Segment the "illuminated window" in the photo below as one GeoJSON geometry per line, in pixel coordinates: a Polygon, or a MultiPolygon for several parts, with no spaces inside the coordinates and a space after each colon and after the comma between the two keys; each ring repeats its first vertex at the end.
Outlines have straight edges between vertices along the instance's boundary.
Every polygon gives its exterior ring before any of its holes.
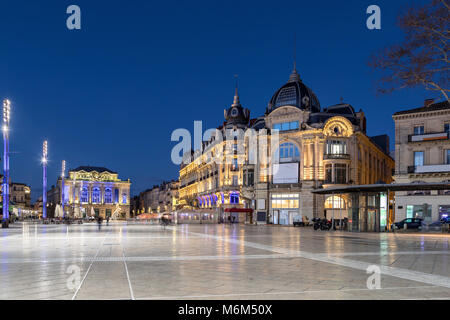
{"type": "Polygon", "coordinates": [[[117,203],[119,202],[119,189],[116,188],[114,191],[114,202],[117,203]]]}
{"type": "Polygon", "coordinates": [[[298,209],[299,207],[299,194],[272,194],[271,206],[275,209],[298,209]]]}
{"type": "Polygon", "coordinates": [[[414,165],[417,166],[423,166],[424,164],[424,152],[422,151],[416,151],[418,152],[414,152],[414,165]]]}
{"type": "Polygon", "coordinates": [[[232,163],[232,170],[237,170],[238,168],[238,160],[237,158],[233,158],[232,163]]]}
{"type": "Polygon", "coordinates": [[[339,196],[331,196],[327,198],[325,202],[325,208],[328,209],[333,209],[331,208],[338,209],[345,209],[345,201],[339,196]]]}
{"type": "Polygon", "coordinates": [[[300,160],[300,156],[298,148],[292,143],[284,143],[280,145],[279,150],[279,154],[280,162],[287,162],[291,161],[293,162],[298,161],[300,160]]]}
{"type": "Polygon", "coordinates": [[[84,203],[88,203],[89,201],[88,189],[87,187],[83,187],[81,193],[81,202],[84,203]]]}
{"type": "Polygon", "coordinates": [[[326,154],[333,155],[343,155],[347,154],[347,145],[345,141],[339,140],[328,140],[326,146],[326,154]]]}
{"type": "Polygon", "coordinates": [[[299,122],[297,121],[293,121],[295,122],[289,122],[277,123],[273,125],[273,129],[275,130],[284,131],[295,130],[299,129],[299,122]]]}
{"type": "Polygon", "coordinates": [[[124,192],[124,194],[122,194],[122,204],[126,204],[127,202],[127,196],[124,192]]]}
{"type": "Polygon", "coordinates": [[[104,202],[107,203],[112,203],[112,192],[111,188],[105,188],[104,202]]]}
{"type": "Polygon", "coordinates": [[[92,202],[95,203],[100,203],[101,199],[100,188],[96,187],[94,187],[92,193],[92,202]]]}
{"type": "Polygon", "coordinates": [[[231,193],[230,196],[230,204],[239,204],[239,194],[237,193],[231,193]]]}

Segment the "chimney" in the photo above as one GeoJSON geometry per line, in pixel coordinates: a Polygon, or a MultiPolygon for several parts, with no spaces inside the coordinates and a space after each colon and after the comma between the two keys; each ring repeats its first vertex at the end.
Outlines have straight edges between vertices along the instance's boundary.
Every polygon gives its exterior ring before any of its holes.
{"type": "Polygon", "coordinates": [[[424,102],[424,107],[428,107],[433,104],[433,103],[435,99],[433,98],[429,99],[426,99],[424,102]]]}

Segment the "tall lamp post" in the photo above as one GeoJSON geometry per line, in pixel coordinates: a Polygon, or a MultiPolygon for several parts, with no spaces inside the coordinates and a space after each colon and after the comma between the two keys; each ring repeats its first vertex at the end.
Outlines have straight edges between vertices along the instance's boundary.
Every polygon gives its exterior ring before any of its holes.
{"type": "Polygon", "coordinates": [[[43,155],[42,159],[43,169],[43,219],[47,219],[47,170],[47,164],[48,158],[47,160],[48,152],[48,148],[47,141],[44,141],[43,146],[43,155]]]}
{"type": "Polygon", "coordinates": [[[10,112],[10,107],[11,103],[7,98],[3,102],[3,128],[2,126],[4,145],[4,156],[3,167],[4,171],[3,190],[3,215],[2,228],[8,228],[9,224],[9,200],[10,196],[9,187],[9,134],[10,112]]]}
{"type": "Polygon", "coordinates": [[[65,208],[64,191],[64,182],[65,176],[66,162],[64,159],[62,162],[61,180],[61,201],[63,214],[63,218],[65,218],[65,208]]]}

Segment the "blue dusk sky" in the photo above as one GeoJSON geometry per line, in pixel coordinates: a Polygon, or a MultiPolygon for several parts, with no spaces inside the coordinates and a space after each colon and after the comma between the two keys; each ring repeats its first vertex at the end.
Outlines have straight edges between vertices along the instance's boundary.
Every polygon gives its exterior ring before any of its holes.
{"type": "Polygon", "coordinates": [[[394,125],[391,115],[396,111],[421,106],[424,99],[438,96],[421,88],[399,91],[389,95],[379,96],[376,91],[376,82],[379,76],[366,65],[372,53],[381,48],[402,41],[402,35],[397,26],[397,16],[409,6],[426,2],[409,0],[343,1],[326,0],[320,1],[159,1],[79,0],[11,1],[1,0],[0,5],[0,98],[9,98],[12,102],[11,129],[11,176],[13,181],[31,185],[33,201],[42,193],[42,172],[40,161],[43,140],[47,139],[49,146],[49,186],[55,184],[63,158],[70,169],[82,165],[103,166],[118,172],[120,178],[131,178],[133,195],[163,181],[177,178],[179,168],[171,162],[171,149],[176,143],[170,141],[172,131],[180,127],[193,131],[194,120],[202,120],[204,129],[218,127],[223,121],[223,110],[232,104],[234,89],[234,75],[238,73],[241,104],[251,110],[251,118],[263,115],[268,102],[275,91],[287,81],[293,66],[293,39],[296,34],[297,68],[304,83],[316,93],[323,107],[339,103],[341,99],[366,113],[369,135],[390,134],[393,149],[394,125]],[[382,29],[371,31],[366,28],[366,8],[373,3],[381,7],[382,29]],[[81,30],[68,30],[66,26],[66,8],[73,3],[81,8],[81,30]]]}

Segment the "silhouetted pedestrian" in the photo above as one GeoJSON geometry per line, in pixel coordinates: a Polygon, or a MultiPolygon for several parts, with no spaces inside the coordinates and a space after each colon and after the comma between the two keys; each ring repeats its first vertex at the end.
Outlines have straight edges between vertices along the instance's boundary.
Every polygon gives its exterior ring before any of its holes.
{"type": "Polygon", "coordinates": [[[97,220],[98,226],[98,230],[101,230],[102,218],[99,216],[97,220]]]}

